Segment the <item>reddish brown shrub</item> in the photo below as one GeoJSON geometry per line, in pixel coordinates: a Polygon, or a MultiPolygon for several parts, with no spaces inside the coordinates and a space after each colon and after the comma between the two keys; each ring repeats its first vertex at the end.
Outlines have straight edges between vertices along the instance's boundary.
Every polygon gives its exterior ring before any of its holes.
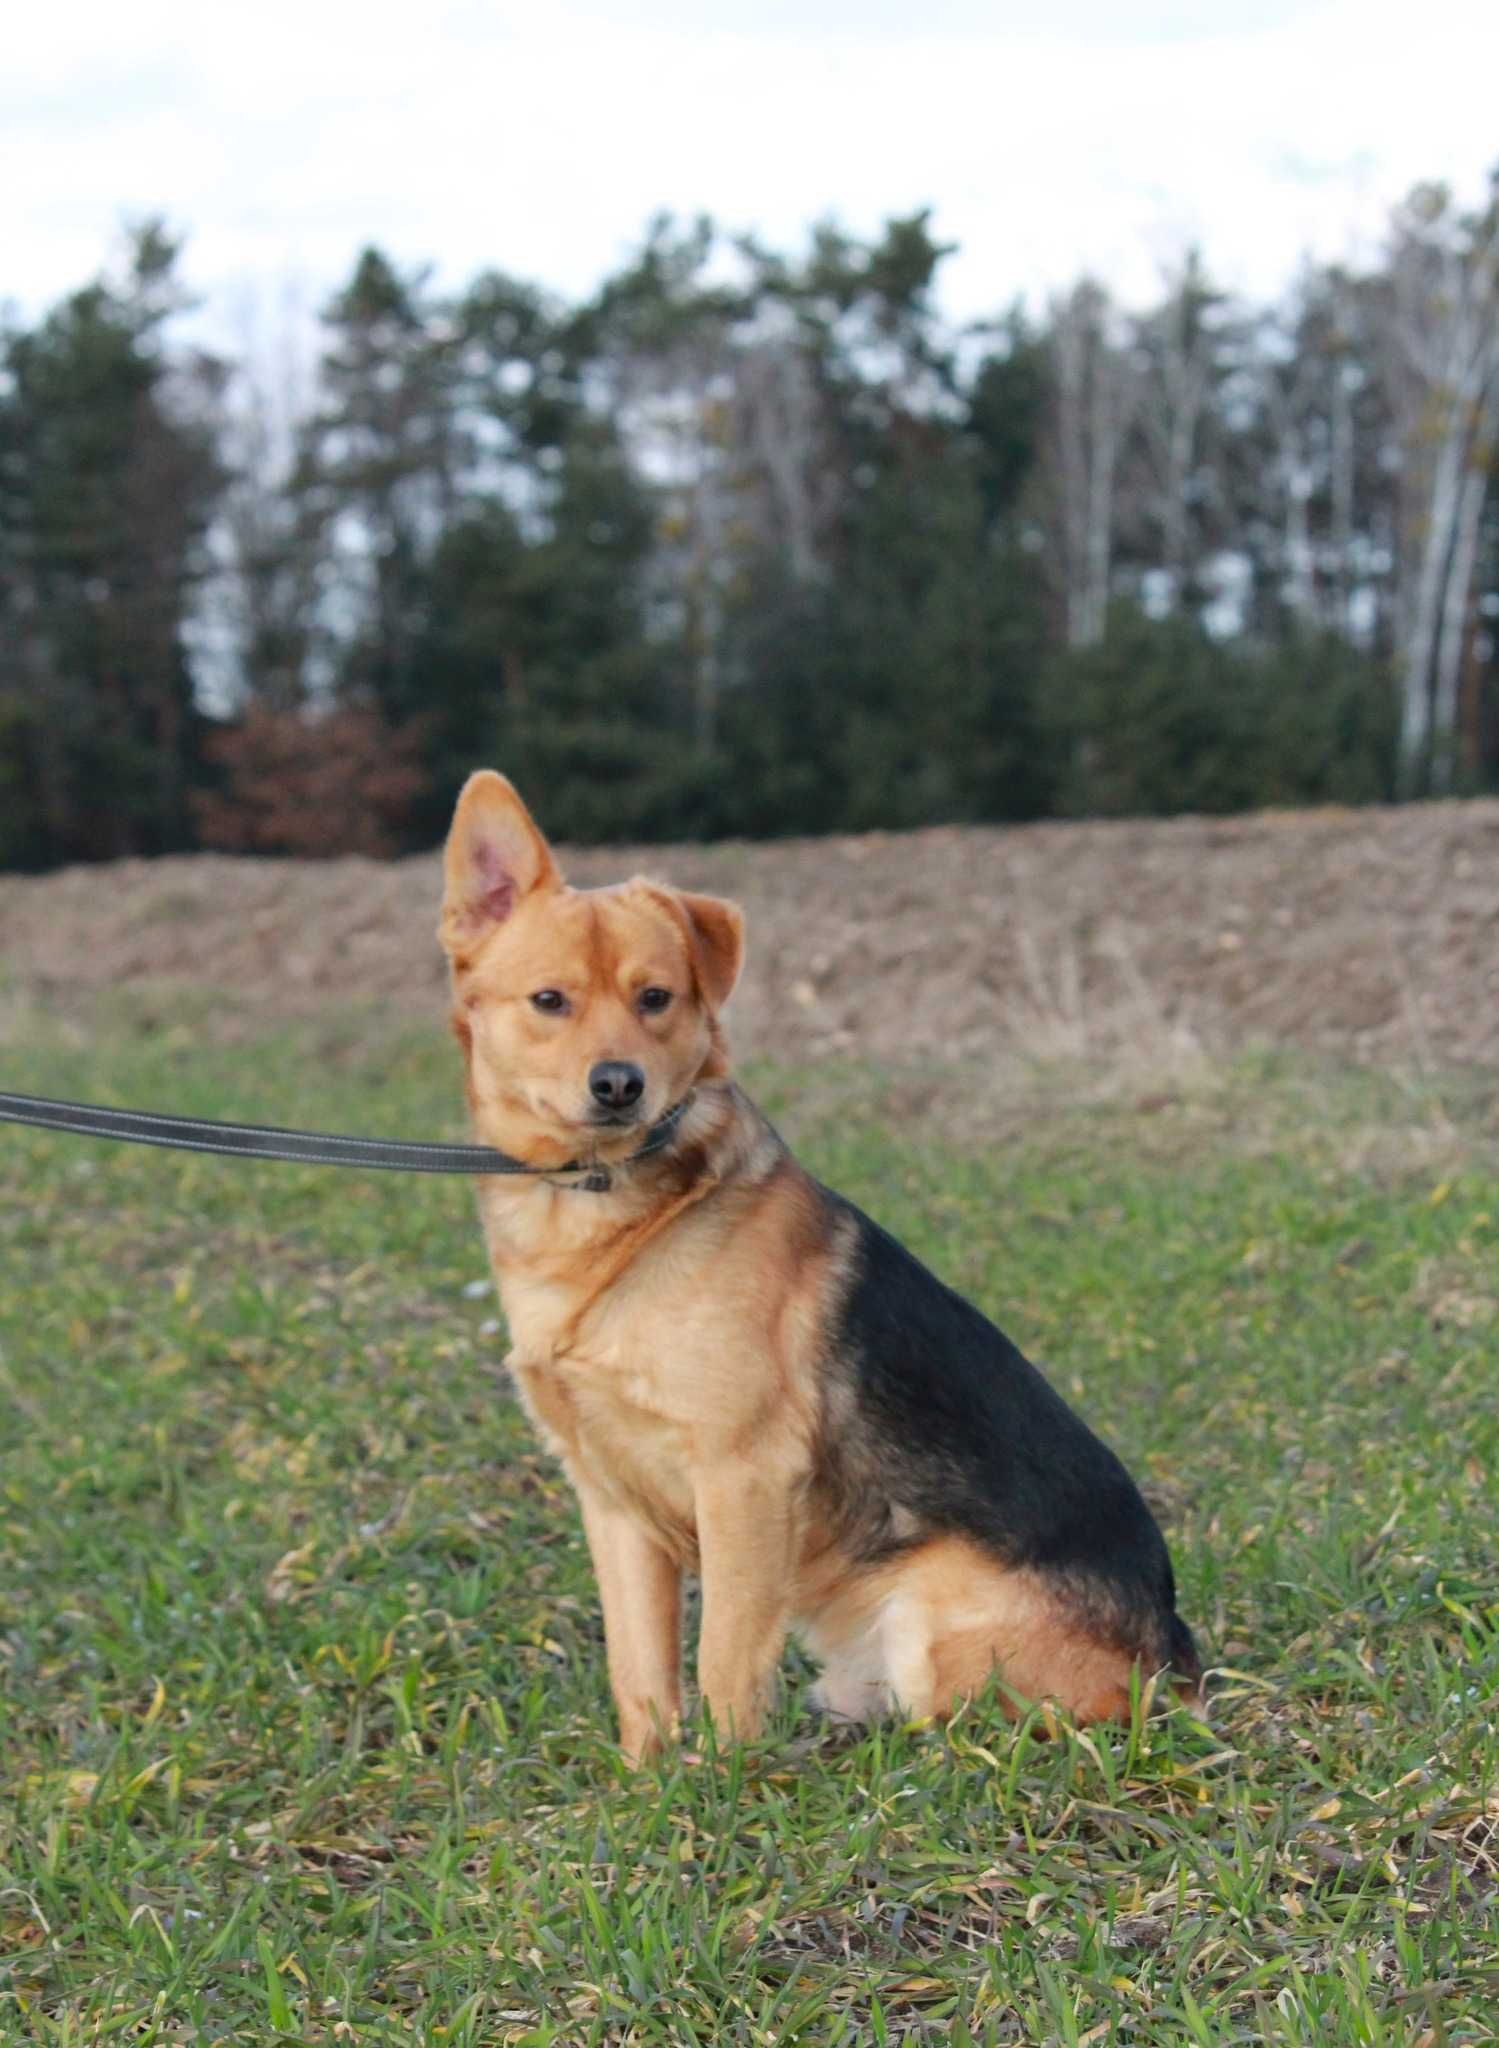
{"type": "Polygon", "coordinates": [[[420,763],[420,721],[392,727],[373,709],[346,706],[320,717],[253,706],[208,739],[205,752],[224,773],[223,788],[194,795],[194,813],[203,844],[223,850],[320,858],[349,854],[389,857],[400,850],[402,828],[426,779],[420,763]]]}

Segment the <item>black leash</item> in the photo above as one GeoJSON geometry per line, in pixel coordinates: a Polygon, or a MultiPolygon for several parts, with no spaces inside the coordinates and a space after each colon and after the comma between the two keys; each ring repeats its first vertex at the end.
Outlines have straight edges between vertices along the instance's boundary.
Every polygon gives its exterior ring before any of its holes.
{"type": "MultiPolygon", "coordinates": [[[[362,1138],[132,1111],[0,1091],[0,1120],[73,1134],[226,1156],[356,1168],[471,1175],[526,1175],[549,1179],[554,1175],[581,1174],[582,1179],[561,1183],[573,1191],[604,1192],[611,1188],[614,1169],[576,1159],[554,1168],[536,1168],[490,1147],[362,1138]]],[[[619,1165],[630,1165],[667,1145],[690,1102],[689,1095],[651,1126],[638,1150],[619,1165]]]]}

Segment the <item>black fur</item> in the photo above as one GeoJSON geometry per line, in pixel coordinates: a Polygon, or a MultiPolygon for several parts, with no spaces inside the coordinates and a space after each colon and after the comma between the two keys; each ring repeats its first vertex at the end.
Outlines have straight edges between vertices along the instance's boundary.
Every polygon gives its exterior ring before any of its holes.
{"type": "Polygon", "coordinates": [[[936,1532],[964,1533],[1008,1565],[1032,1567],[1054,1580],[1102,1635],[1150,1662],[1197,1675],[1190,1634],[1174,1612],[1174,1580],[1164,1539],[1128,1473],[1009,1339],[856,1207],[826,1190],[828,1202],[855,1231],[854,1272],[826,1369],[851,1381],[853,1421],[831,1431],[824,1449],[824,1480],[835,1496],[846,1540],[868,1562],[936,1532]]]}

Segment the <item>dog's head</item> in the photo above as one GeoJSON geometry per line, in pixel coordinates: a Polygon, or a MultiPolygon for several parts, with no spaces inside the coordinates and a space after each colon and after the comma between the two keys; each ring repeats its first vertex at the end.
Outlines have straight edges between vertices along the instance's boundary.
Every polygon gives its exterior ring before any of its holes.
{"type": "Polygon", "coordinates": [[[450,963],[455,1001],[454,1028],[465,1058],[469,1099],[481,1137],[534,1165],[553,1165],[577,1155],[609,1161],[637,1150],[642,1133],[701,1080],[726,1071],[719,1014],[737,979],[743,952],[743,918],[735,904],[636,879],[608,889],[576,890],[564,885],[550,848],[509,781],[490,770],[471,775],[459,799],[445,851],[445,887],[439,934],[450,963]]]}

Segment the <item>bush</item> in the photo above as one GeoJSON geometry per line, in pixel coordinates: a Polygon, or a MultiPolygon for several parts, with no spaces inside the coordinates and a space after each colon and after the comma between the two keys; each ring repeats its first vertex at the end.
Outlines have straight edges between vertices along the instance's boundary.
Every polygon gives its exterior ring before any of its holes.
{"type": "Polygon", "coordinates": [[[1291,639],[1268,648],[1220,643],[1186,617],[1152,620],[1134,607],[1117,606],[1103,643],[1054,658],[1043,697],[1048,741],[1057,763],[1058,807],[1066,815],[1225,813],[1258,807],[1390,800],[1394,793],[1398,723],[1393,686],[1382,664],[1328,635],[1291,639]]]}
{"type": "Polygon", "coordinates": [[[420,762],[420,721],[393,727],[371,708],[345,707],[318,718],[296,711],[254,707],[207,738],[204,751],[223,776],[220,787],[194,793],[193,808],[203,845],[220,850],[320,858],[351,854],[385,858],[401,850],[403,827],[425,779],[420,762]]]}

